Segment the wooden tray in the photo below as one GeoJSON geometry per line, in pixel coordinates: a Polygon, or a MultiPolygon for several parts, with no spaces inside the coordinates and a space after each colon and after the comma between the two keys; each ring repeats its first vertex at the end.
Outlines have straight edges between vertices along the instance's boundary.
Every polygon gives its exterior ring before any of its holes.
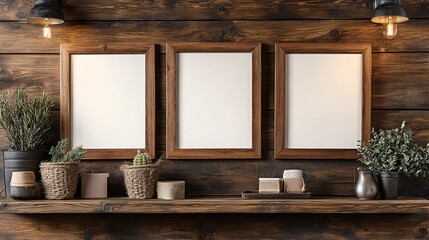
{"type": "Polygon", "coordinates": [[[312,197],[312,193],[310,192],[296,193],[264,193],[262,194],[257,191],[246,191],[242,192],[242,198],[245,199],[308,199],[312,197]]]}

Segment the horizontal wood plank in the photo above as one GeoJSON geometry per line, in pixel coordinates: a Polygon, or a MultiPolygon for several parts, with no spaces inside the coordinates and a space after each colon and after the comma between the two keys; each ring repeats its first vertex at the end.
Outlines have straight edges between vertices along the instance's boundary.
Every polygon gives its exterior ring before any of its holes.
{"type": "Polygon", "coordinates": [[[391,53],[387,54],[373,54],[373,70],[372,93],[372,109],[429,109],[429,54],[425,53],[391,53]]]}
{"type": "Polygon", "coordinates": [[[42,28],[39,26],[14,22],[0,22],[0,53],[59,53],[59,45],[64,43],[83,44],[91,42],[100,44],[107,43],[155,43],[161,46],[160,51],[165,52],[165,42],[176,41],[232,42],[237,41],[263,42],[262,52],[273,52],[275,42],[322,42],[345,43],[372,43],[374,52],[416,52],[429,51],[429,31],[422,31],[429,23],[429,19],[416,19],[400,26],[395,41],[389,41],[383,37],[383,25],[372,23],[368,20],[314,20],[300,21],[296,20],[288,21],[160,21],[141,22],[137,21],[103,22],[79,22],[67,23],[52,28],[52,39],[47,40],[42,37],[42,28]]]}
{"type": "Polygon", "coordinates": [[[427,239],[428,233],[429,217],[425,214],[308,214],[157,214],[135,214],[131,216],[126,214],[43,214],[31,215],[3,214],[0,219],[0,231],[3,239],[57,239],[60,235],[62,239],[104,239],[108,240],[125,239],[260,239],[395,239],[421,239],[427,239]]]}
{"type": "Polygon", "coordinates": [[[287,213],[327,213],[331,214],[336,213],[342,214],[359,213],[429,213],[429,200],[422,198],[411,198],[392,200],[376,201],[363,201],[356,198],[327,198],[267,200],[259,199],[225,198],[205,197],[203,198],[197,198],[171,201],[171,200],[148,199],[144,200],[135,200],[119,198],[96,200],[40,200],[24,201],[6,200],[0,201],[0,213],[15,214],[47,214],[51,213],[60,214],[97,213],[155,214],[166,213],[170,214],[181,213],[262,213],[266,214],[287,213]]]}
{"type": "MultiPolygon", "coordinates": [[[[282,20],[293,19],[370,19],[373,14],[372,1],[362,0],[353,1],[345,0],[320,0],[312,1],[282,0],[278,1],[268,0],[238,0],[171,1],[165,0],[149,1],[133,0],[125,1],[113,0],[109,1],[103,0],[63,0],[63,11],[66,21],[77,20],[191,20],[217,20],[221,19],[236,20],[249,20],[272,19],[282,20]]],[[[18,0],[14,1],[1,1],[0,6],[0,21],[14,21],[26,18],[29,11],[33,5],[33,1],[18,0]]],[[[410,18],[429,18],[429,3],[425,0],[409,0],[401,2],[410,18]]]]}

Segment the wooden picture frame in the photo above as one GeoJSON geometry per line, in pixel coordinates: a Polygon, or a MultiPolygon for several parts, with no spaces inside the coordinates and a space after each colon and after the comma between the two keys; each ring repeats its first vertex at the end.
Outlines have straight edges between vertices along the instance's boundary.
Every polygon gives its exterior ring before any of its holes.
{"type": "MultiPolygon", "coordinates": [[[[167,107],[166,158],[171,159],[254,159],[261,158],[261,44],[248,42],[230,42],[226,43],[212,42],[177,42],[166,44],[167,70],[166,76],[167,80],[167,107]],[[193,147],[193,141],[204,140],[215,142],[214,138],[222,141],[221,137],[214,137],[215,134],[206,137],[190,136],[199,130],[193,132],[184,130],[194,119],[189,120],[184,118],[191,115],[196,116],[206,116],[204,112],[214,108],[206,105],[198,108],[192,108],[192,113],[188,115],[180,114],[179,109],[191,109],[190,105],[185,105],[191,101],[183,100],[184,96],[192,98],[192,91],[180,95],[181,90],[195,87],[190,83],[185,84],[183,79],[189,78],[184,75],[194,77],[194,71],[201,71],[197,74],[201,80],[216,78],[212,81],[208,80],[204,84],[222,84],[215,71],[215,77],[201,69],[201,65],[195,66],[190,62],[199,63],[201,59],[207,61],[211,64],[226,67],[233,74],[238,74],[240,79],[241,74],[230,69],[246,69],[243,75],[250,76],[244,85],[248,85],[249,90],[246,103],[244,108],[250,116],[244,121],[249,127],[245,134],[248,138],[248,147],[213,147],[214,143],[207,144],[203,146],[193,147]],[[243,65],[233,68],[224,63],[232,61],[232,57],[238,57],[246,60],[232,62],[231,65],[248,63],[249,66],[243,65]],[[188,137],[190,140],[180,140],[188,137]],[[179,131],[183,133],[181,138],[179,131]],[[180,123],[177,118],[181,118],[180,123]]],[[[214,131],[225,132],[225,126],[218,127],[221,123],[215,125],[211,119],[203,129],[210,129],[214,131]]],[[[228,117],[232,115],[221,111],[214,113],[228,117]]],[[[206,103],[203,96],[196,101],[202,104],[206,103]]],[[[237,101],[246,101],[239,97],[237,92],[237,101]]],[[[231,94],[225,94],[227,99],[231,99],[231,94]]],[[[229,108],[228,103],[223,103],[223,107],[229,108]]],[[[235,77],[229,82],[234,84],[235,77]]],[[[194,125],[207,123],[201,122],[194,125]]],[[[234,142],[229,144],[234,146],[234,142]]],[[[205,100],[208,102],[213,100],[205,100]]]]}
{"type": "MultiPolygon", "coordinates": [[[[331,57],[331,59],[338,57],[338,59],[344,56],[354,57],[354,63],[358,65],[353,72],[361,72],[360,76],[353,76],[353,79],[361,77],[361,87],[362,91],[352,93],[361,95],[356,101],[358,102],[358,107],[350,112],[357,113],[361,113],[361,118],[355,120],[361,125],[356,124],[355,131],[359,132],[362,141],[366,141],[370,138],[371,118],[371,82],[372,52],[370,44],[356,44],[352,43],[348,44],[324,43],[276,43],[275,50],[275,123],[274,131],[275,153],[275,158],[282,159],[358,159],[357,149],[357,141],[354,149],[345,147],[337,148],[332,146],[328,147],[290,147],[286,145],[293,146],[292,141],[286,142],[291,138],[288,134],[294,131],[299,133],[299,131],[287,129],[286,125],[291,126],[297,121],[288,119],[292,116],[288,112],[295,112],[289,108],[293,101],[299,101],[292,98],[290,92],[292,87],[287,84],[287,77],[294,78],[298,78],[294,73],[299,72],[289,68],[298,68],[299,61],[297,57],[303,56],[301,60],[312,56],[303,54],[311,54],[316,57],[331,57]],[[290,66],[294,58],[296,65],[290,66]],[[355,54],[361,56],[356,58],[355,54]],[[355,59],[362,59],[358,61],[355,59]]],[[[317,125],[318,117],[313,116],[303,123],[309,126],[317,125]]],[[[310,61],[301,61],[306,65],[303,71],[312,72],[312,66],[310,61]]],[[[304,112],[314,111],[302,106],[298,111],[304,112]]],[[[322,127],[328,127],[340,128],[337,126],[330,126],[327,124],[322,127]]],[[[303,90],[296,94],[305,94],[303,90]]],[[[332,112],[326,111],[326,114],[332,114],[332,112]]],[[[345,112],[344,115],[354,115],[345,112]]],[[[310,96],[306,99],[310,99],[314,96],[310,96]]]]}
{"type": "MultiPolygon", "coordinates": [[[[87,148],[82,144],[87,153],[84,159],[132,159],[138,150],[148,153],[151,157],[155,158],[155,44],[125,45],[104,44],[84,45],[65,44],[60,46],[61,64],[61,82],[60,93],[61,109],[60,118],[61,138],[69,138],[69,148],[79,144],[74,142],[73,135],[73,125],[79,123],[78,129],[84,131],[83,129],[93,128],[94,132],[101,133],[99,137],[102,141],[96,140],[81,139],[82,141],[93,142],[94,147],[87,148]],[[94,120],[90,124],[88,119],[77,119],[86,114],[77,114],[73,111],[81,111],[82,107],[77,110],[73,108],[73,104],[80,106],[86,106],[85,104],[101,107],[86,108],[86,113],[100,108],[103,113],[98,116],[93,113],[94,120]],[[91,83],[82,83],[81,92],[93,91],[94,95],[85,97],[81,100],[72,96],[79,94],[78,82],[86,74],[91,75],[91,79],[85,79],[91,83]],[[97,99],[97,94],[106,94],[97,86],[110,88],[112,96],[102,96],[97,99]],[[129,138],[137,138],[143,135],[144,139],[138,141],[141,146],[131,146],[135,143],[129,138]],[[104,113],[109,113],[105,116],[115,116],[116,110],[122,114],[113,120],[109,117],[102,117],[104,113]],[[118,104],[114,106],[104,106],[103,99],[118,104]],[[136,93],[144,96],[142,100],[136,101],[136,93]],[[106,69],[119,72],[114,74],[104,73],[106,69]],[[109,139],[119,139],[108,143],[102,140],[109,139]],[[82,70],[86,65],[91,65],[90,69],[82,70]],[[98,61],[92,61],[91,59],[103,60],[103,64],[98,61]],[[85,85],[94,85],[95,90],[85,85]],[[96,81],[102,82],[101,86],[97,85],[96,81]],[[130,89],[124,89],[130,84],[130,89]],[[110,125],[103,123],[111,121],[110,125]],[[95,121],[99,116],[98,122],[100,126],[95,121]],[[128,80],[132,78],[132,85],[128,80]],[[139,116],[134,120],[132,116],[139,116]],[[118,74],[121,70],[124,75],[118,74]],[[136,133],[131,131],[137,128],[136,133]],[[73,79],[72,73],[77,77],[73,79]],[[128,90],[134,94],[128,94],[128,90]],[[78,101],[86,101],[79,104],[78,101]],[[74,70],[72,64],[76,65],[74,70]],[[122,138],[127,141],[118,140],[122,138]],[[144,91],[139,90],[144,88],[144,91]]],[[[85,136],[98,136],[89,134],[85,136]]],[[[80,136],[87,133],[83,132],[80,136]]]]}

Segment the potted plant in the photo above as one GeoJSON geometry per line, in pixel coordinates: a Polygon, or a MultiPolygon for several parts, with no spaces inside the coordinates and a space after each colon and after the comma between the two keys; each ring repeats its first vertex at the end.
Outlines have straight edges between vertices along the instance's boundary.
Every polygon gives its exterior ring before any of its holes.
{"type": "Polygon", "coordinates": [[[397,198],[399,175],[401,173],[407,177],[423,177],[427,175],[429,171],[429,144],[424,147],[420,146],[413,142],[412,137],[412,131],[405,129],[405,122],[403,122],[400,129],[381,130],[377,131],[372,130],[371,135],[371,139],[366,143],[360,143],[358,146],[358,152],[361,156],[359,161],[368,166],[370,170],[378,174],[379,181],[380,195],[382,199],[393,199],[397,198]]]}
{"type": "Polygon", "coordinates": [[[46,93],[42,93],[42,95],[31,98],[23,89],[12,89],[12,91],[7,91],[0,93],[0,126],[4,129],[4,133],[9,142],[9,146],[3,152],[6,187],[6,196],[10,198],[10,183],[12,172],[17,171],[32,171],[36,174],[36,179],[40,180],[39,166],[41,161],[46,157],[46,145],[50,138],[50,132],[53,121],[53,116],[51,110],[55,103],[50,99],[46,93]]]}
{"type": "Polygon", "coordinates": [[[68,151],[67,150],[68,143],[67,139],[63,139],[54,147],[50,148],[49,154],[52,156],[50,161],[42,162],[40,166],[42,181],[45,192],[45,197],[48,199],[70,199],[74,197],[76,191],[79,175],[79,165],[80,159],[84,157],[85,153],[82,148],[82,146],[77,147],[68,151]]]}
{"type": "Polygon", "coordinates": [[[124,181],[129,198],[138,199],[145,199],[152,198],[155,190],[156,185],[159,175],[159,160],[156,164],[152,164],[152,161],[150,157],[147,153],[141,153],[139,150],[133,160],[132,165],[128,164],[121,165],[121,169],[124,174],[124,181]]]}

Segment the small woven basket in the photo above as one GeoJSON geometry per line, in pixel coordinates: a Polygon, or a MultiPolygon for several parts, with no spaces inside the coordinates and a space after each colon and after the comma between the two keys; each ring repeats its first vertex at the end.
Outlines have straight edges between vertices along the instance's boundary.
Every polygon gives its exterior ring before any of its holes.
{"type": "Polygon", "coordinates": [[[61,163],[43,162],[40,166],[41,173],[43,186],[45,191],[45,195],[46,199],[54,199],[58,200],[63,199],[71,199],[75,196],[79,175],[79,163],[61,163]]]}
{"type": "Polygon", "coordinates": [[[147,199],[152,198],[155,190],[156,185],[159,175],[159,160],[156,164],[146,165],[127,165],[125,164],[121,166],[121,170],[123,171],[124,175],[124,181],[128,196],[133,199],[147,199]]]}

